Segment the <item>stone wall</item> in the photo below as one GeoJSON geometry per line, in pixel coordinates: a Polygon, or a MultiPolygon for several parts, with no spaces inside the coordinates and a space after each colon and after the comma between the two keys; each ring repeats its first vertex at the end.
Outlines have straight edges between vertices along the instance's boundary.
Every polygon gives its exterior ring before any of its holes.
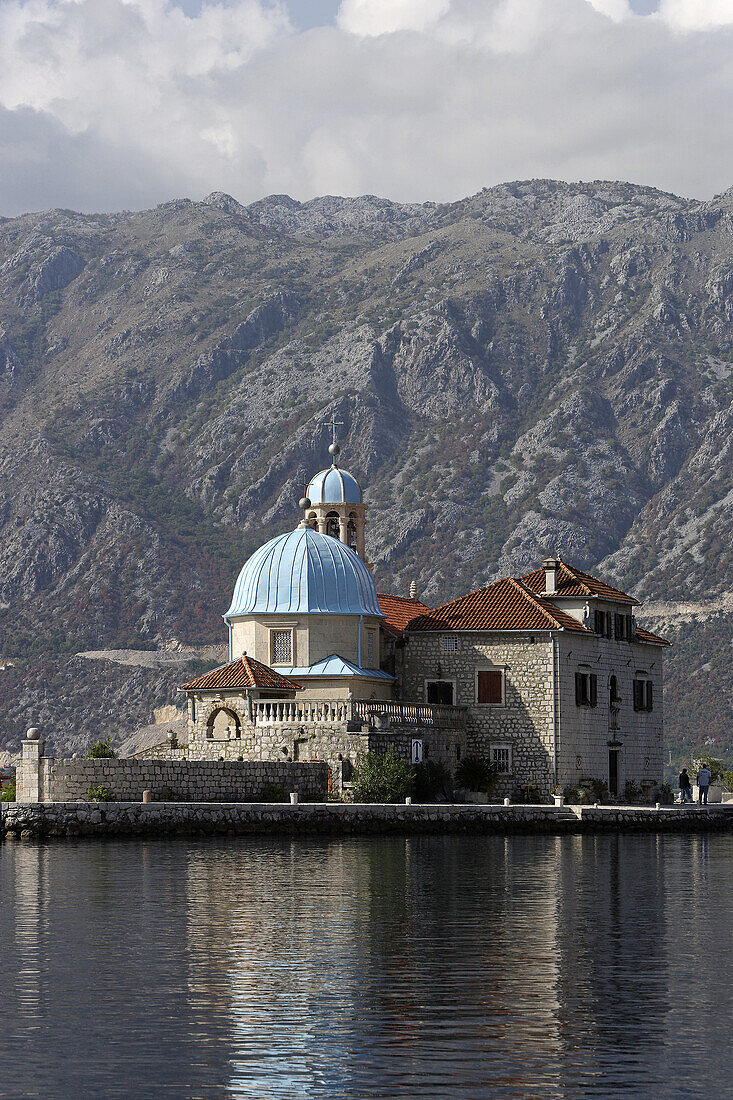
{"type": "Polygon", "coordinates": [[[108,803],[47,803],[27,805],[0,802],[0,835],[28,838],[43,837],[141,835],[158,836],[185,835],[322,834],[335,836],[415,833],[456,834],[574,833],[619,831],[664,832],[733,831],[733,810],[727,807],[646,809],[635,807],[612,808],[529,806],[405,805],[322,803],[291,805],[240,804],[236,805],[108,803]]]}
{"type": "Polygon", "coordinates": [[[458,632],[449,636],[457,641],[455,652],[445,652],[441,634],[419,633],[410,636],[402,654],[402,694],[405,699],[425,700],[425,679],[437,677],[439,667],[442,679],[455,682],[454,703],[467,707],[468,751],[489,757],[492,746],[511,746],[512,765],[510,773],[500,776],[497,794],[509,796],[524,783],[537,788],[541,796],[550,797],[554,767],[553,703],[552,694],[552,645],[548,636],[516,633],[488,633],[458,632]],[[497,669],[505,673],[505,695],[503,704],[476,705],[476,673],[478,669],[497,669]]]}
{"type": "Polygon", "coordinates": [[[91,759],[74,760],[41,758],[40,802],[68,802],[86,799],[88,790],[96,786],[107,787],[115,801],[141,802],[143,790],[152,790],[153,798],[197,802],[243,802],[260,799],[267,785],[278,785],[287,793],[295,790],[303,801],[321,801],[327,795],[328,767],[322,763],[211,761],[196,762],[130,759],[91,759]]]}

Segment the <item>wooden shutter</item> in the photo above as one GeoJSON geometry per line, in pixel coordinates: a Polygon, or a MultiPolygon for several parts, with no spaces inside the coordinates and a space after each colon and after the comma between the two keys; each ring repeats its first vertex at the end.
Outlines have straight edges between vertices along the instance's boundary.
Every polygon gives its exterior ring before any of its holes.
{"type": "Polygon", "coordinates": [[[491,670],[489,671],[478,671],[477,676],[477,702],[480,704],[501,704],[503,700],[502,697],[502,688],[503,672],[491,670]]]}
{"type": "Polygon", "coordinates": [[[597,674],[591,674],[589,678],[590,680],[590,696],[589,700],[591,707],[595,707],[597,704],[597,674]]]}
{"type": "Polygon", "coordinates": [[[576,705],[579,706],[583,704],[583,674],[579,672],[576,672],[575,679],[575,691],[576,705]]]}
{"type": "Polygon", "coordinates": [[[635,679],[633,683],[633,706],[635,711],[639,711],[643,709],[644,701],[643,694],[644,696],[644,685],[641,680],[635,679]]]}
{"type": "Polygon", "coordinates": [[[653,684],[651,680],[646,682],[646,710],[650,712],[653,710],[653,684]]]}

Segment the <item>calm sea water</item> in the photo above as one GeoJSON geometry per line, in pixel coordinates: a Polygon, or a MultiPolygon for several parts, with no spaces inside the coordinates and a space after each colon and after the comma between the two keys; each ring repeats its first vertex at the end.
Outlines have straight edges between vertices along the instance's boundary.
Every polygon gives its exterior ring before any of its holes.
{"type": "Polygon", "coordinates": [[[342,840],[233,839],[0,845],[0,1097],[225,1097],[289,1098],[670,1097],[733,1095],[731,948],[733,944],[733,837],[606,836],[342,840]]]}

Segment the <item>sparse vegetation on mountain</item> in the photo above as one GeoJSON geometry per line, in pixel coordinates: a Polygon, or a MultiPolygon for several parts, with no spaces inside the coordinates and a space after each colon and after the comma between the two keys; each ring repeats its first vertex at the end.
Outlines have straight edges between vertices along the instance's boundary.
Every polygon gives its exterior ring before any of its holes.
{"type": "Polygon", "coordinates": [[[179,200],[146,212],[91,216],[59,210],[0,221],[0,656],[16,663],[1,673],[0,744],[16,744],[26,726],[40,722],[54,745],[72,747],[102,726],[116,737],[150,720],[151,706],[176,701],[176,670],[125,669],[73,657],[83,649],[219,643],[231,583],[246,556],[265,538],[297,521],[296,505],[306,479],[325,462],[330,413],[344,423],[344,458],[366,485],[369,505],[369,548],[379,588],[404,593],[415,578],[422,600],[438,603],[505,573],[524,572],[550,551],[607,576],[651,603],[647,622],[676,641],[667,659],[667,726],[674,751],[703,745],[727,761],[733,755],[730,654],[733,619],[733,325],[733,193],[702,204],[631,184],[532,182],[501,185],[454,204],[401,205],[378,199],[319,199],[303,205],[279,196],[243,208],[220,194],[199,203],[179,200]]]}

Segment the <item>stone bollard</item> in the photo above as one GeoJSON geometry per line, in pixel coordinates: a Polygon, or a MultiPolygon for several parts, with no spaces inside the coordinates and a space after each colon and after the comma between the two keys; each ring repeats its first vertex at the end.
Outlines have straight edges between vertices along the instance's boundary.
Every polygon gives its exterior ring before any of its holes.
{"type": "Polygon", "coordinates": [[[655,805],[655,809],[658,810],[662,809],[661,808],[661,803],[657,802],[655,805]]]}
{"type": "Polygon", "coordinates": [[[22,756],[16,775],[16,801],[20,803],[36,803],[43,801],[41,760],[43,756],[44,745],[41,739],[40,730],[36,727],[31,727],[26,734],[26,739],[22,744],[22,756]]]}
{"type": "Polygon", "coordinates": [[[504,806],[510,806],[511,802],[509,797],[505,797],[503,801],[504,806]]]}
{"type": "Polygon", "coordinates": [[[144,804],[152,802],[152,792],[149,788],[142,791],[142,801],[144,804]]]}
{"type": "Polygon", "coordinates": [[[412,798],[408,796],[405,799],[405,804],[407,805],[411,805],[412,803],[412,798]]]}
{"type": "Polygon", "coordinates": [[[298,803],[298,793],[296,792],[290,792],[290,802],[293,806],[294,805],[298,803]]]}

